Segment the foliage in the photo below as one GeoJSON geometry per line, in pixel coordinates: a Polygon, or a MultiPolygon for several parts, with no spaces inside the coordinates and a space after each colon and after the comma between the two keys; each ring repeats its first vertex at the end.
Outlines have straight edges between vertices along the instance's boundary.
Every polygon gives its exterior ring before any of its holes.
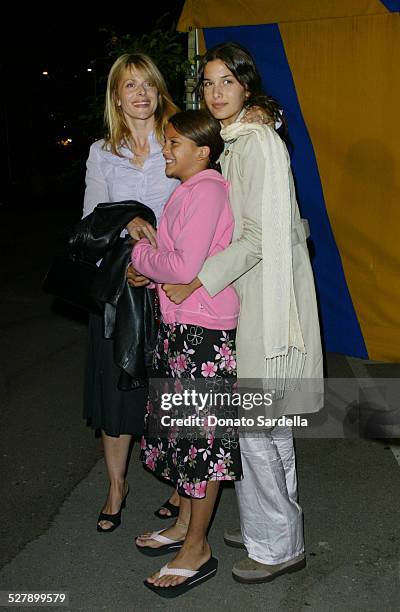
{"type": "Polygon", "coordinates": [[[119,37],[113,33],[109,43],[109,56],[114,60],[121,54],[126,52],[131,53],[142,52],[147,54],[151,57],[162,73],[170,90],[172,95],[180,94],[185,73],[188,69],[187,51],[186,47],[187,35],[176,31],[174,25],[166,30],[162,28],[163,16],[157,23],[156,27],[151,33],[144,34],[139,37],[132,37],[129,33],[119,37]]]}
{"type": "Polygon", "coordinates": [[[95,93],[86,102],[87,113],[79,118],[83,131],[83,135],[91,140],[103,136],[103,121],[104,99],[108,72],[116,58],[124,53],[133,53],[140,52],[145,53],[151,57],[165,78],[169,90],[174,100],[178,106],[183,107],[185,74],[190,70],[190,64],[187,58],[187,35],[176,31],[174,25],[163,29],[166,14],[157,21],[155,29],[136,37],[130,34],[119,34],[102,27],[101,31],[106,39],[105,47],[106,53],[104,57],[100,57],[91,62],[95,81],[95,93]]]}

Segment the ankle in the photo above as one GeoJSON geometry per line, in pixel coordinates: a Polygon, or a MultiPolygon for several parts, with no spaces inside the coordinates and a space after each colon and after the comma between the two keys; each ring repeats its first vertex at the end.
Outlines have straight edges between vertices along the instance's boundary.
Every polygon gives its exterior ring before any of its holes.
{"type": "Polygon", "coordinates": [[[211,548],[206,538],[202,539],[197,539],[191,538],[187,535],[185,542],[184,549],[190,554],[194,554],[198,556],[203,556],[211,552],[211,548]]]}
{"type": "Polygon", "coordinates": [[[186,534],[188,530],[188,524],[184,522],[180,521],[176,521],[174,525],[174,527],[176,527],[180,533],[186,534]]]}
{"type": "Polygon", "coordinates": [[[178,527],[182,527],[182,529],[186,529],[187,532],[189,525],[189,523],[185,523],[182,521],[175,521],[175,525],[178,527]]]}
{"type": "Polygon", "coordinates": [[[109,487],[109,495],[116,496],[123,496],[126,492],[128,488],[126,481],[124,479],[116,481],[116,480],[111,481],[109,487]]]}
{"type": "Polygon", "coordinates": [[[177,491],[175,490],[173,494],[171,496],[169,502],[177,506],[181,505],[180,504],[180,497],[177,491]]]}

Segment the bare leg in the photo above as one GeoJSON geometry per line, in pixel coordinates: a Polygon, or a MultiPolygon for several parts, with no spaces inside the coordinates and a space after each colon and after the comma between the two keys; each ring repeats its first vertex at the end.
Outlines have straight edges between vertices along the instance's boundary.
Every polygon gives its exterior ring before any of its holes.
{"type": "MultiPolygon", "coordinates": [[[[127,486],[125,478],[129,448],[132,436],[123,434],[118,437],[109,436],[102,430],[102,436],[104,452],[104,456],[110,483],[107,499],[101,512],[108,514],[114,514],[118,512],[120,508],[122,500],[127,491],[127,486]]],[[[99,521],[100,526],[104,529],[109,529],[113,524],[109,521],[99,521]]]]}
{"type": "MultiPolygon", "coordinates": [[[[175,523],[161,532],[161,535],[177,541],[184,539],[187,533],[189,523],[191,514],[191,499],[184,497],[178,495],[180,500],[179,507],[179,514],[175,523]]],[[[157,548],[163,545],[157,541],[150,539],[153,532],[147,532],[141,535],[136,538],[136,544],[140,547],[146,547],[157,548]]]]}
{"type": "MultiPolygon", "coordinates": [[[[175,489],[171,496],[170,495],[169,502],[175,506],[179,506],[180,502],[180,497],[176,489],[175,489]]],[[[160,507],[159,514],[160,514],[167,517],[171,516],[171,512],[166,508],[162,507],[161,509],[160,507]]]]}
{"type": "MultiPolygon", "coordinates": [[[[185,541],[182,547],[172,561],[168,562],[168,566],[172,568],[182,568],[196,570],[200,568],[211,556],[211,549],[207,540],[206,535],[213,511],[220,483],[217,481],[209,481],[207,485],[206,497],[202,499],[190,499],[191,513],[189,526],[185,541]]],[[[164,587],[174,586],[183,583],[186,578],[180,576],[166,575],[160,578],[158,572],[147,579],[149,583],[164,587]]]]}

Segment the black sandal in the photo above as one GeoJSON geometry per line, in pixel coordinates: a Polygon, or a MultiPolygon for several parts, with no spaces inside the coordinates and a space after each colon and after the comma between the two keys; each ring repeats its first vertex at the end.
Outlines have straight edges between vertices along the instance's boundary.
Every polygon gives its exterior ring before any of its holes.
{"type": "Polygon", "coordinates": [[[114,514],[108,514],[101,512],[99,515],[97,523],[97,531],[103,533],[113,532],[116,528],[120,526],[121,522],[121,515],[122,511],[126,506],[126,499],[129,492],[129,487],[122,501],[120,508],[118,512],[114,514]],[[104,528],[98,523],[103,520],[111,522],[112,526],[109,528],[104,528]]]}
{"type": "Polygon", "coordinates": [[[155,511],[154,514],[157,517],[161,519],[169,519],[178,517],[179,513],[179,506],[173,504],[167,499],[158,510],[155,511]],[[164,508],[166,509],[172,514],[166,515],[168,514],[160,514],[160,510],[164,508]]]}
{"type": "Polygon", "coordinates": [[[186,577],[186,580],[182,583],[176,586],[164,587],[156,586],[145,580],[144,585],[161,597],[168,598],[175,598],[185,593],[191,589],[212,578],[216,575],[218,566],[218,560],[212,556],[208,561],[201,566],[197,571],[182,569],[169,568],[168,565],[163,566],[160,571],[160,577],[164,575],[177,575],[186,577]]]}

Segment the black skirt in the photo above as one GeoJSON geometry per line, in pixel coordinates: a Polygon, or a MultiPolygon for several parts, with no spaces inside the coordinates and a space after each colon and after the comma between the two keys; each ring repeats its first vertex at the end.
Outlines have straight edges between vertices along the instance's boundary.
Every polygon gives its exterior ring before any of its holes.
{"type": "Polygon", "coordinates": [[[235,406],[214,404],[212,399],[222,393],[229,397],[232,395],[236,379],[235,338],[237,330],[215,330],[189,324],[169,324],[161,323],[154,357],[146,419],[146,428],[141,444],[141,459],[145,466],[157,475],[174,483],[181,495],[199,498],[205,497],[208,481],[238,480],[242,478],[242,468],[237,428],[229,424],[238,416],[235,406]],[[193,395],[197,390],[209,401],[199,410],[193,395]],[[176,407],[163,405],[163,399],[177,397],[178,401],[176,407]],[[188,420],[188,427],[172,424],[171,417],[188,420]],[[189,392],[187,404],[178,400],[185,398],[185,391],[189,392]],[[213,418],[220,420],[222,424],[213,423],[213,418]],[[166,416],[168,421],[162,425],[166,416]]]}
{"type": "Polygon", "coordinates": [[[84,407],[83,416],[90,421],[92,428],[103,430],[107,435],[117,437],[122,434],[141,436],[143,432],[145,408],[148,395],[148,388],[141,388],[130,391],[120,391],[117,387],[121,370],[115,364],[113,358],[113,340],[103,338],[103,324],[101,316],[91,314],[89,320],[88,352],[84,385],[84,407]]]}

